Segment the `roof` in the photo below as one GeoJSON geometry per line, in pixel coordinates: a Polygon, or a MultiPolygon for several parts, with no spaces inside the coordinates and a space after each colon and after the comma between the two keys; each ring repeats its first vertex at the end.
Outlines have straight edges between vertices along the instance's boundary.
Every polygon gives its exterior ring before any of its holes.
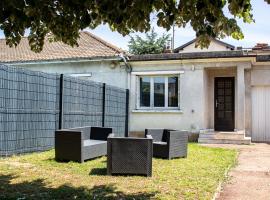
{"type": "Polygon", "coordinates": [[[29,46],[27,37],[23,37],[19,45],[15,47],[10,48],[6,43],[6,39],[0,39],[0,62],[4,63],[15,62],[41,61],[60,60],[66,59],[70,60],[74,59],[99,58],[113,57],[124,51],[121,49],[86,31],[80,32],[80,37],[78,40],[79,47],[72,47],[61,42],[50,42],[46,38],[42,52],[36,53],[31,50],[29,46]]]}
{"type": "Polygon", "coordinates": [[[266,50],[270,50],[270,46],[266,43],[258,43],[251,49],[254,50],[262,50],[262,51],[266,50]]]}
{"type": "Polygon", "coordinates": [[[269,62],[270,60],[270,55],[257,55],[256,57],[256,61],[259,62],[269,62]]]}
{"type": "MultiPolygon", "coordinates": [[[[134,55],[130,57],[130,61],[145,61],[164,60],[175,60],[194,59],[199,59],[218,58],[227,58],[246,57],[256,57],[256,55],[248,55],[246,54],[242,51],[216,51],[212,52],[201,52],[181,53],[171,53],[155,54],[135,55],[134,55]]],[[[263,58],[266,59],[268,58],[263,58]]]]}
{"type": "MultiPolygon", "coordinates": [[[[194,39],[180,46],[175,49],[174,48],[174,53],[178,53],[179,51],[184,49],[186,47],[190,45],[195,42],[196,42],[197,38],[194,39]]],[[[229,49],[234,50],[235,48],[236,47],[232,45],[216,39],[214,38],[211,39],[218,43],[222,45],[223,46],[224,46],[229,49]]]]}

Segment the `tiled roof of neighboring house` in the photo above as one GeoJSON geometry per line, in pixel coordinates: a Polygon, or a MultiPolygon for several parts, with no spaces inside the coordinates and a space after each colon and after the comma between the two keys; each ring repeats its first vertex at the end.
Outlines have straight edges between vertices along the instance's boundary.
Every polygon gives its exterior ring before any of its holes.
{"type": "Polygon", "coordinates": [[[134,55],[130,57],[130,61],[143,61],[162,60],[176,60],[193,59],[197,59],[216,58],[226,58],[245,57],[256,57],[256,55],[248,55],[246,54],[242,51],[217,51],[213,52],[201,52],[181,53],[172,53],[154,54],[138,55],[134,55]]]}
{"type": "MultiPolygon", "coordinates": [[[[175,53],[177,53],[181,50],[182,50],[186,47],[195,42],[196,42],[197,38],[194,39],[180,46],[175,49],[174,50],[175,53]]],[[[233,45],[226,43],[222,41],[218,40],[214,38],[211,39],[218,43],[224,46],[229,49],[234,50],[235,48],[233,45]]]]}
{"type": "Polygon", "coordinates": [[[52,42],[52,43],[47,40],[45,42],[44,47],[41,53],[36,53],[31,50],[28,43],[28,39],[25,37],[23,37],[19,45],[15,48],[15,47],[11,48],[6,45],[6,39],[0,39],[0,63],[16,62],[39,61],[61,60],[64,59],[97,58],[112,57],[124,51],[119,48],[88,32],[80,32],[80,38],[78,41],[79,47],[72,47],[61,42],[52,42]]]}
{"type": "Polygon", "coordinates": [[[251,49],[254,50],[270,50],[270,46],[266,43],[258,43],[251,49]]]}

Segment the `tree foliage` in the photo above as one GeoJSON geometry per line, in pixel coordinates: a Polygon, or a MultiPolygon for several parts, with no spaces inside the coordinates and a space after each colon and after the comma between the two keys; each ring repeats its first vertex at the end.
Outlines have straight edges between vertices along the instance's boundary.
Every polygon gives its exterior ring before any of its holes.
{"type": "Polygon", "coordinates": [[[169,39],[170,35],[168,34],[164,34],[160,37],[158,37],[158,34],[152,29],[149,33],[145,33],[145,39],[137,35],[135,37],[131,36],[130,39],[128,47],[129,47],[129,52],[136,55],[141,54],[155,54],[162,53],[169,39]]]}
{"type": "MultiPolygon", "coordinates": [[[[4,32],[8,45],[13,46],[19,43],[26,30],[31,30],[28,39],[32,50],[37,52],[41,51],[44,43],[44,38],[49,32],[53,41],[61,41],[72,46],[77,45],[77,40],[79,36],[79,31],[86,28],[94,28],[101,24],[108,24],[112,30],[125,35],[135,31],[146,32],[150,30],[150,14],[154,12],[157,16],[157,25],[163,27],[169,30],[173,23],[180,27],[185,27],[189,22],[199,39],[199,44],[203,47],[209,45],[209,37],[222,38],[226,36],[231,36],[236,39],[243,39],[243,34],[240,28],[237,24],[236,18],[240,18],[245,22],[249,23],[253,21],[251,0],[156,0],[152,1],[134,0],[34,0],[1,0],[0,19],[0,27],[4,32]],[[227,6],[232,17],[225,16],[223,10],[227,6]]],[[[269,3],[270,0],[264,0],[269,3]]]]}

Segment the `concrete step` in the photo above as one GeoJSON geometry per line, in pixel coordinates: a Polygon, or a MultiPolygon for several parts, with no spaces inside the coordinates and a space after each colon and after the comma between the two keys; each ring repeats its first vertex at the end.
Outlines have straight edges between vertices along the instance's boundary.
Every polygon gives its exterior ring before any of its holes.
{"type": "Polygon", "coordinates": [[[210,144],[243,144],[247,145],[251,144],[251,138],[247,137],[244,137],[244,139],[213,139],[203,138],[199,137],[198,141],[199,143],[210,144]]]}
{"type": "Polygon", "coordinates": [[[241,140],[245,138],[245,134],[239,133],[224,133],[220,132],[222,133],[214,133],[200,134],[200,138],[207,139],[232,139],[241,140]]]}

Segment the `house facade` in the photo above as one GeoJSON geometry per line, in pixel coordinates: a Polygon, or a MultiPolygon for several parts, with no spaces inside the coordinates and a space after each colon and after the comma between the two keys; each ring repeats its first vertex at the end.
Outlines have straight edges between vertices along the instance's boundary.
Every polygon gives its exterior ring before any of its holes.
{"type": "Polygon", "coordinates": [[[190,46],[194,45],[195,40],[192,44],[186,45],[188,51],[185,51],[185,46],[177,49],[177,53],[154,55],[140,55],[131,57],[130,62],[132,67],[130,91],[130,131],[136,133],[144,131],[145,128],[159,128],[184,129],[203,134],[206,133],[216,133],[220,132],[229,134],[242,135],[244,141],[248,135],[252,141],[263,142],[270,142],[270,65],[269,58],[267,51],[250,51],[236,50],[230,45],[221,42],[217,42],[209,48],[207,52],[203,50],[191,51],[190,46]],[[218,51],[218,45],[220,45],[220,51],[218,51]]]}
{"type": "Polygon", "coordinates": [[[5,40],[0,40],[0,63],[27,68],[33,70],[54,73],[61,73],[86,79],[105,83],[130,90],[129,129],[130,134],[142,134],[146,128],[186,129],[194,133],[200,133],[202,143],[206,136],[222,133],[221,138],[228,134],[233,138],[239,138],[243,141],[270,142],[270,47],[265,44],[259,44],[254,48],[249,50],[236,48],[229,44],[213,39],[208,49],[201,49],[195,48],[196,39],[191,41],[175,49],[173,53],[145,55],[134,55],[127,58],[122,54],[122,50],[87,32],[82,32],[79,41],[79,47],[74,48],[60,43],[51,43],[45,42],[44,50],[39,54],[33,53],[28,46],[28,42],[25,37],[17,48],[10,48],[5,45],[5,40]]]}

